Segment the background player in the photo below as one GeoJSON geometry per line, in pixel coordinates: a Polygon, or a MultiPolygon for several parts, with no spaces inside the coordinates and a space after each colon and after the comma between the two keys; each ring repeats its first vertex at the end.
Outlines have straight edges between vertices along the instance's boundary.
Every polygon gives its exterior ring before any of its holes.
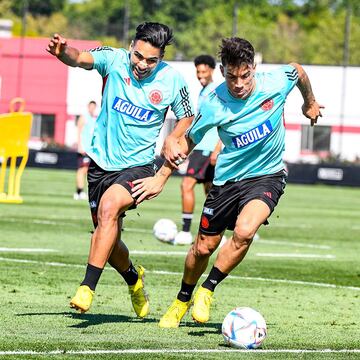
{"type": "Polygon", "coordinates": [[[90,101],[87,107],[87,112],[80,116],[77,123],[77,134],[78,156],[78,168],[76,174],[76,191],[73,196],[75,200],[87,200],[87,195],[84,190],[85,182],[85,178],[87,174],[88,167],[91,159],[86,155],[86,149],[91,146],[91,142],[94,130],[96,118],[97,118],[96,109],[97,105],[95,101],[90,101]]]}
{"type": "MultiPolygon", "coordinates": [[[[211,186],[214,175],[214,167],[218,155],[221,149],[221,144],[216,128],[212,128],[206,134],[202,140],[194,149],[188,157],[188,165],[186,175],[183,177],[181,185],[182,207],[182,229],[175,238],[173,244],[176,245],[184,245],[193,243],[193,238],[190,230],[195,204],[195,195],[194,188],[197,183],[203,183],[205,194],[207,194],[211,186]]],[[[215,59],[209,55],[200,55],[193,60],[196,68],[196,74],[199,81],[202,86],[198,99],[198,112],[206,96],[217,87],[213,81],[213,73],[216,66],[215,59]]]]}

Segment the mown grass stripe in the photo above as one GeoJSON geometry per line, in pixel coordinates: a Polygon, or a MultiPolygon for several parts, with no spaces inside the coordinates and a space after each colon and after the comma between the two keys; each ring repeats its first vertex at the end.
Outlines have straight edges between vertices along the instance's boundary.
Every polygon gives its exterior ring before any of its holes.
{"type": "MultiPolygon", "coordinates": [[[[290,284],[311,286],[320,287],[349,290],[360,291],[360,287],[347,286],[331,284],[326,283],[310,282],[298,280],[276,279],[257,277],[243,277],[234,275],[230,275],[226,278],[241,280],[257,281],[268,282],[281,283],[290,284]]],[[[20,259],[15,259],[0,257],[0,261],[35,264],[50,266],[68,267],[81,268],[85,269],[85,265],[73,264],[68,264],[56,262],[43,262],[34,260],[20,259]]],[[[147,273],[161,275],[173,275],[180,276],[184,274],[177,272],[163,271],[159,270],[155,270],[149,271],[148,269],[147,273]]],[[[207,276],[207,274],[203,274],[203,278],[207,276]]],[[[113,270],[108,267],[104,269],[113,270]]]]}
{"type": "Polygon", "coordinates": [[[59,350],[47,351],[17,350],[11,351],[0,351],[0,356],[9,355],[45,355],[49,356],[54,355],[95,355],[118,354],[139,354],[178,353],[202,354],[203,353],[223,353],[238,352],[239,354],[244,353],[286,353],[290,354],[315,353],[338,353],[342,354],[351,353],[360,353],[360,349],[258,349],[254,350],[238,349],[119,349],[107,350],[59,350]]]}

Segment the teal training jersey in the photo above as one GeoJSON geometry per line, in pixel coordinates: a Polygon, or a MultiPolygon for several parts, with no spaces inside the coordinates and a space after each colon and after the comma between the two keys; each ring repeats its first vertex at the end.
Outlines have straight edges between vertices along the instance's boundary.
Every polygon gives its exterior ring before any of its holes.
{"type": "Polygon", "coordinates": [[[297,69],[290,65],[286,65],[267,73],[255,73],[256,85],[252,94],[245,100],[235,98],[229,92],[225,82],[218,86],[215,91],[209,94],[207,101],[201,109],[188,133],[194,143],[199,143],[209,128],[217,126],[219,135],[224,147],[217,159],[214,182],[215,185],[222,185],[229,181],[233,182],[262,175],[273,174],[284,168],[282,157],[285,145],[285,130],[283,122],[283,113],[286,97],[296,84],[298,79],[297,69]]]}
{"type": "Polygon", "coordinates": [[[87,154],[89,148],[90,148],[94,130],[96,120],[96,116],[93,116],[88,112],[83,115],[85,121],[80,136],[81,146],[87,154]]]}
{"type": "Polygon", "coordinates": [[[177,119],[193,116],[193,109],[187,85],[181,75],[166,63],[160,62],[148,78],[138,81],[133,75],[130,65],[130,56],[129,51],[122,49],[116,49],[108,47],[100,47],[90,51],[94,60],[94,67],[103,78],[103,94],[100,114],[97,119],[91,144],[88,150],[88,155],[104,170],[113,171],[147,164],[154,160],[156,140],[163,125],[167,110],[170,106],[177,119]]]}
{"type": "MultiPolygon", "coordinates": [[[[216,127],[212,127],[214,128],[209,129],[202,139],[196,146],[193,150],[199,150],[205,152],[207,152],[210,156],[210,153],[214,151],[215,147],[219,140],[218,132],[216,127]]],[[[198,112],[200,112],[201,107],[204,102],[206,103],[206,99],[209,94],[216,89],[216,85],[212,82],[206,86],[202,88],[199,94],[198,103],[198,112]]]]}

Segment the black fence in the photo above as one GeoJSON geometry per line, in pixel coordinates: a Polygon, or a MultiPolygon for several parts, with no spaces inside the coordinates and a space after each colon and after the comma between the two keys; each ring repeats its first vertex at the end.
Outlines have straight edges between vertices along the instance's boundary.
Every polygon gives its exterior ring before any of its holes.
{"type": "Polygon", "coordinates": [[[67,151],[60,151],[38,150],[40,151],[34,150],[29,150],[29,157],[27,165],[29,167],[46,168],[67,169],[71,170],[73,169],[77,169],[77,152],[67,151]]]}
{"type": "MultiPolygon", "coordinates": [[[[323,184],[347,186],[360,186],[360,166],[336,164],[308,164],[288,163],[287,165],[289,174],[288,183],[311,184],[323,184]]],[[[31,167],[65,169],[77,169],[77,153],[68,151],[50,151],[46,150],[42,151],[30,150],[27,166],[31,167]]],[[[161,166],[161,160],[157,159],[158,166],[161,166]]]]}
{"type": "Polygon", "coordinates": [[[360,166],[353,165],[333,164],[306,164],[288,163],[287,165],[289,174],[288,181],[290,183],[313,184],[326,184],[330,185],[353,186],[360,186],[360,166]]]}

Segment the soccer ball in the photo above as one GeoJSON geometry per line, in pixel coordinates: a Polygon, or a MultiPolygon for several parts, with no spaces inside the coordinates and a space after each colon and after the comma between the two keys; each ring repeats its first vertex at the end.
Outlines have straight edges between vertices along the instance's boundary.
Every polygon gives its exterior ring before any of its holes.
{"type": "Polygon", "coordinates": [[[177,226],[172,220],[164,218],[160,219],[154,224],[153,229],[153,233],[156,238],[161,241],[171,243],[174,239],[177,234],[177,226]]]}
{"type": "Polygon", "coordinates": [[[254,349],[259,347],[265,339],[267,334],[266,323],[262,315],[254,309],[247,307],[237,307],[227,314],[222,325],[222,333],[226,344],[232,347],[247,349],[254,349]]]}

